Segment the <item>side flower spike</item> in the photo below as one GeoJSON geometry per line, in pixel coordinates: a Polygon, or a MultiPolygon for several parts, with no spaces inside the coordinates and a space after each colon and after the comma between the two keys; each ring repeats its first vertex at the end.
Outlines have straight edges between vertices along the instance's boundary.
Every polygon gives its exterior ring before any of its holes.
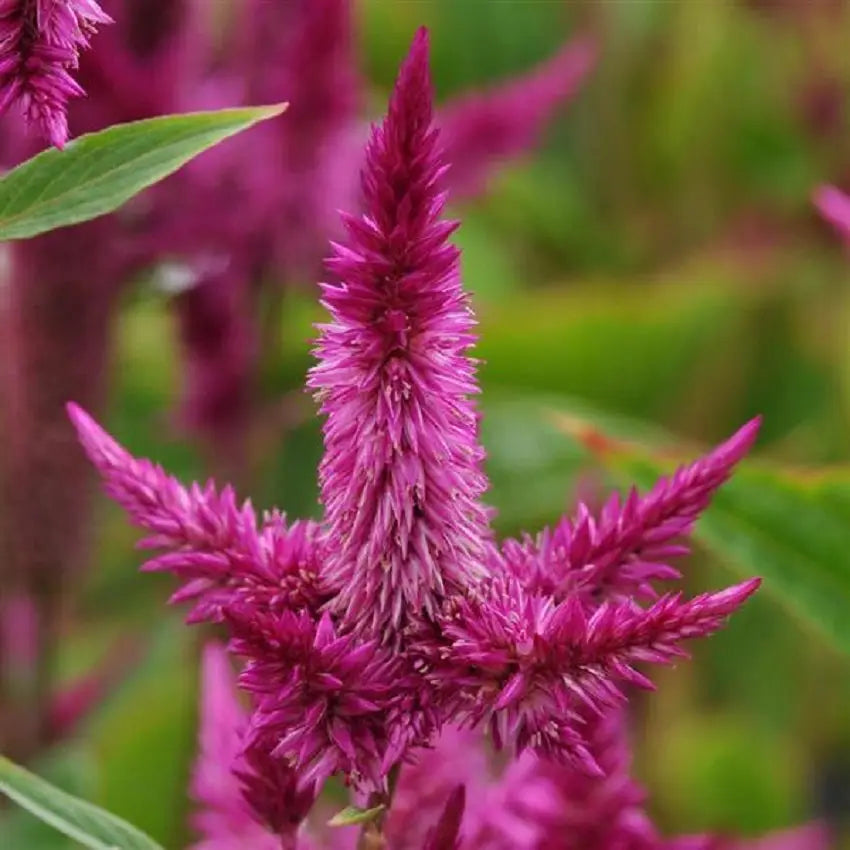
{"type": "Polygon", "coordinates": [[[332,606],[347,627],[390,643],[411,619],[435,616],[443,594],[475,582],[483,574],[484,543],[489,535],[486,511],[478,501],[488,484],[481,468],[484,453],[478,439],[478,418],[471,396],[478,392],[474,362],[466,355],[474,340],[472,313],[459,277],[459,251],[446,241],[457,224],[439,219],[445,200],[437,185],[444,168],[432,122],[432,95],[429,71],[427,33],[421,29],[400,72],[385,121],[371,132],[362,179],[366,211],[361,218],[346,217],[347,242],[334,245],[335,254],[327,263],[339,282],[322,285],[323,301],[332,319],[322,327],[309,384],[323,404],[325,455],[320,468],[321,493],[328,527],[328,571],[339,593],[332,606]]]}
{"type": "Polygon", "coordinates": [[[112,23],[95,0],[0,0],[0,116],[15,102],[19,105],[30,123],[38,126],[44,137],[57,147],[62,148],[68,139],[67,104],[70,99],[85,94],[70,72],[77,68],[79,51],[89,46],[89,38],[98,25],[112,23]]]}
{"type": "Polygon", "coordinates": [[[455,712],[475,724],[488,721],[497,746],[511,741],[519,753],[527,748],[593,773],[601,772],[589,747],[578,709],[600,711],[623,700],[622,685],[652,688],[651,682],[632,665],[642,662],[667,663],[686,654],[680,645],[686,639],[707,636],[720,628],[726,620],[760,585],[759,579],[683,601],[678,593],[664,596],[645,611],[631,601],[603,603],[589,617],[581,600],[573,595],[558,604],[550,597],[527,593],[515,579],[496,579],[482,596],[458,601],[442,628],[448,643],[445,666],[436,665],[432,673],[435,684],[445,690],[455,712]]]}
{"type": "Polygon", "coordinates": [[[508,540],[502,545],[506,568],[532,592],[554,595],[558,601],[576,593],[581,594],[591,607],[608,597],[625,598],[636,595],[652,599],[655,595],[651,582],[679,578],[681,573],[669,564],[670,560],[687,554],[689,549],[679,541],[690,533],[698,517],[708,506],[713,493],[727,480],[733,469],[755,441],[761,419],[755,418],[706,456],[676,471],[672,477],[660,479],[650,492],[641,497],[634,488],[623,503],[615,493],[596,518],[581,504],[574,520],[565,516],[553,529],[546,529],[534,539],[508,540]]]}
{"type": "Polygon", "coordinates": [[[151,533],[138,546],[170,550],[148,561],[142,568],[147,571],[169,571],[186,582],[172,597],[172,602],[194,601],[195,605],[189,616],[189,622],[222,619],[222,608],[237,601],[259,601],[274,610],[318,607],[323,598],[319,585],[320,542],[318,525],[309,521],[286,525],[283,516],[271,515],[260,531],[250,501],[238,506],[233,489],[228,486],[218,493],[211,481],[203,488],[194,483],[188,490],[151,461],[134,458],[76,405],[68,404],[68,412],[86,452],[104,479],[107,493],[127,511],[133,523],[151,533]]]}

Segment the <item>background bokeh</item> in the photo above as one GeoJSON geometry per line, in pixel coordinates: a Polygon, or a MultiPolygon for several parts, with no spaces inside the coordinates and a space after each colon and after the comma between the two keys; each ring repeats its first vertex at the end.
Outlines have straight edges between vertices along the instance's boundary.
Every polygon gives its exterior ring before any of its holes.
{"type": "MultiPolygon", "coordinates": [[[[823,181],[848,186],[850,173],[850,4],[841,0],[426,0],[365,0],[357,5],[358,52],[372,116],[379,114],[415,27],[430,26],[438,99],[521,72],[553,53],[572,34],[591,33],[599,51],[597,66],[548,131],[540,151],[504,168],[481,198],[459,206],[464,277],[480,317],[484,430],[500,531],[515,533],[553,520],[581,494],[592,501],[622,481],[608,473],[552,412],[594,421],[645,423],[674,435],[686,457],[761,412],[765,421],[755,455],[767,463],[845,475],[850,461],[850,257],[811,204],[812,190],[823,181]]],[[[659,692],[640,701],[634,722],[639,774],[651,791],[651,809],[670,831],[718,830],[750,834],[824,815],[846,830],[850,811],[850,660],[768,585],[722,634],[696,648],[696,663],[661,673],[659,692]]],[[[163,608],[170,581],[137,575],[133,533],[117,510],[100,499],[90,560],[62,614],[57,669],[67,682],[94,668],[110,670],[103,699],[68,739],[41,758],[46,773],[142,827],[169,848],[186,840],[186,783],[194,750],[198,634],[181,626],[181,611],[163,608]]],[[[181,378],[171,299],[151,273],[124,290],[113,343],[107,423],[131,451],[154,458],[185,479],[210,474],[210,459],[175,423],[174,411],[181,378]]],[[[267,396],[281,399],[264,452],[242,488],[260,508],[274,504],[298,514],[317,514],[315,468],[321,452],[319,422],[303,386],[314,322],[321,318],[314,289],[307,285],[285,291],[279,356],[263,376],[267,396]]],[[[690,591],[716,586],[758,566],[698,549],[685,570],[690,591]]],[[[9,818],[1,827],[27,837],[9,848],[62,848],[61,840],[9,818]]]]}

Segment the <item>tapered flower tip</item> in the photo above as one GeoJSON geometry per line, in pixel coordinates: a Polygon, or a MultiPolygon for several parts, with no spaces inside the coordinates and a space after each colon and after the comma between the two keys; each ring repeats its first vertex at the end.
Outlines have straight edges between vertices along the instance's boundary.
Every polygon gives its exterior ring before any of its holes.
{"type": "Polygon", "coordinates": [[[714,450],[713,455],[718,459],[722,458],[727,461],[730,467],[735,464],[747,454],[755,442],[762,423],[762,416],[758,415],[749,421],[723,443],[714,450]]]}
{"type": "Polygon", "coordinates": [[[850,243],[850,196],[834,186],[825,185],[818,188],[814,193],[813,202],[823,218],[830,223],[844,240],[850,243]]]}
{"type": "Polygon", "coordinates": [[[413,38],[408,54],[400,69],[396,91],[396,97],[400,97],[402,92],[410,86],[415,86],[421,89],[424,80],[425,85],[429,87],[429,65],[430,45],[429,30],[423,26],[418,29],[413,38]]]}
{"type": "Polygon", "coordinates": [[[105,432],[89,414],[74,402],[67,402],[66,410],[81,443],[86,453],[95,466],[102,468],[118,464],[126,459],[128,453],[110,435],[105,432]]]}
{"type": "Polygon", "coordinates": [[[710,607],[706,605],[706,609],[714,617],[728,616],[736,610],[751,596],[758,590],[762,583],[762,577],[755,577],[711,594],[710,607]]]}

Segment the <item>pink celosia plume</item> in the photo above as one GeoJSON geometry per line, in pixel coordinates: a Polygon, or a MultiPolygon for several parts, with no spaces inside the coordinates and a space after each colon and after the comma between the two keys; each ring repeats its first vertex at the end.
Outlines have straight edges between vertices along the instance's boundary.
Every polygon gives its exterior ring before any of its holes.
{"type": "Polygon", "coordinates": [[[685,655],[681,641],[711,634],[759,587],[758,578],[713,594],[705,594],[683,602],[679,594],[663,596],[647,610],[637,607],[632,600],[619,603],[605,602],[588,615],[577,593],[559,603],[552,597],[528,592],[518,581],[495,579],[486,591],[453,604],[442,630],[449,647],[443,653],[450,661],[434,671],[437,684],[446,687],[455,717],[469,717],[473,723],[489,722],[497,746],[511,740],[519,753],[528,746],[540,754],[565,760],[593,773],[600,770],[589,750],[585,729],[576,720],[576,710],[582,706],[597,711],[623,700],[620,682],[639,687],[653,687],[647,678],[633,667],[636,662],[667,663],[685,655]]]}
{"type": "MultiPolygon", "coordinates": [[[[152,462],[134,458],[74,404],[68,408],[84,448],[104,479],[108,491],[149,534],[142,545],[163,550],[145,568],[171,571],[184,583],[171,600],[194,602],[191,620],[218,620],[230,632],[230,650],[244,661],[239,684],[249,697],[237,776],[252,812],[274,832],[285,834],[287,821],[270,810],[267,791],[296,776],[294,794],[313,794],[330,775],[340,775],[362,795],[389,804],[397,777],[399,809],[365,831],[389,850],[479,850],[467,841],[464,810],[473,818],[483,792],[467,767],[427,776],[428,751],[443,728],[459,722],[458,750],[486,725],[497,745],[508,744],[526,760],[541,757],[579,782],[605,782],[622,762],[599,744],[599,719],[624,702],[631,686],[651,686],[635,665],[668,663],[685,655],[684,641],[712,634],[758,586],[758,579],[688,600],[671,593],[641,605],[650,578],[676,578],[672,567],[658,574],[657,562],[683,553],[679,542],[755,437],[753,422],[711,454],[659,484],[646,496],[610,502],[597,522],[586,511],[563,527],[556,579],[546,582],[546,546],[526,545],[520,567],[510,545],[499,551],[482,498],[487,485],[473,397],[478,390],[472,358],[474,318],[458,274],[458,251],[447,242],[456,224],[439,218],[446,198],[439,186],[445,167],[432,117],[427,34],[420,30],[399,75],[386,119],[372,131],[363,168],[363,215],[344,217],[346,232],[329,263],[336,280],[321,287],[330,321],[320,327],[316,364],[308,379],[325,415],[325,454],[319,472],[325,514],[319,523],[287,522],[274,511],[259,521],[249,502],[239,506],[231,488],[182,486],[152,462]],[[421,808],[411,804],[409,781],[420,789],[421,808]]],[[[625,784],[610,793],[629,808],[634,792],[625,784]]],[[[553,818],[556,792],[550,789],[538,802],[553,818]]]]}
{"type": "Polygon", "coordinates": [[[309,608],[314,610],[323,599],[318,572],[320,545],[317,525],[309,521],[297,521],[288,526],[284,517],[274,512],[265,517],[261,528],[250,502],[239,505],[230,486],[218,492],[211,481],[203,488],[196,484],[187,490],[155,464],[133,458],[78,407],[69,404],[69,413],[87,453],[105,480],[108,492],[150,536],[139,544],[141,548],[174,550],[148,560],[143,569],[172,572],[186,583],[172,597],[174,602],[194,601],[189,621],[220,620],[222,606],[238,599],[267,607],[270,611],[309,608]]]}
{"type": "Polygon", "coordinates": [[[307,381],[323,402],[325,450],[320,475],[330,546],[329,572],[339,592],[334,605],[345,623],[387,640],[412,616],[434,615],[441,597],[480,578],[488,515],[478,501],[487,484],[481,468],[484,453],[477,436],[477,415],[470,397],[478,392],[474,363],[467,353],[474,341],[472,312],[460,281],[458,251],[447,240],[457,223],[439,218],[446,199],[437,186],[443,169],[437,131],[433,129],[426,35],[420,32],[401,70],[385,122],[372,132],[362,178],[365,200],[364,216],[345,220],[347,235],[328,264],[339,282],[322,285],[322,301],[331,314],[331,322],[322,326],[316,353],[319,360],[307,381]]]}
{"type": "Polygon", "coordinates": [[[583,504],[579,504],[576,518],[565,517],[552,529],[546,529],[535,538],[527,537],[520,541],[508,540],[503,544],[502,552],[507,569],[520,577],[524,585],[559,598],[576,593],[584,594],[591,606],[612,595],[654,597],[653,581],[676,579],[681,575],[668,561],[687,555],[689,550],[681,541],[691,530],[696,520],[709,504],[711,496],[728,478],[734,467],[751,447],[757,435],[761,419],[755,418],[705,457],[676,471],[670,479],[662,479],[643,497],[633,488],[623,502],[615,492],[596,518],[583,504]]]}
{"type": "Polygon", "coordinates": [[[95,0],[0,0],[0,115],[15,103],[19,106],[29,123],[37,126],[44,137],[57,147],[63,147],[68,138],[67,104],[70,99],[83,95],[84,91],[71,74],[78,66],[79,51],[88,47],[90,37],[98,25],[112,22],[95,0]]]}

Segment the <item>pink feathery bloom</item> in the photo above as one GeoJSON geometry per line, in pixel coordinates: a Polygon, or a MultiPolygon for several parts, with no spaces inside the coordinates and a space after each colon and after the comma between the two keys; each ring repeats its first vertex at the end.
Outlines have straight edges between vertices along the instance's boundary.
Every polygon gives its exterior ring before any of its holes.
{"type": "Polygon", "coordinates": [[[324,428],[325,454],[320,470],[321,493],[328,530],[330,579],[339,590],[333,604],[343,623],[389,641],[411,617],[434,616],[442,598],[471,584],[482,575],[483,545],[488,536],[486,512],[478,500],[488,485],[481,468],[484,453],[478,439],[478,418],[471,397],[478,392],[474,361],[466,354],[474,342],[472,309],[460,282],[459,253],[447,240],[458,224],[439,218],[447,197],[437,187],[444,168],[432,119],[427,36],[420,31],[402,67],[385,122],[371,132],[362,179],[366,210],[361,218],[346,217],[347,240],[334,246],[335,255],[327,264],[339,282],[322,284],[322,300],[332,319],[322,327],[316,353],[319,360],[308,379],[327,418],[324,428]]]}
{"type": "Polygon", "coordinates": [[[150,536],[140,543],[140,548],[174,550],[148,560],[142,569],[149,571],[170,571],[186,582],[173,596],[171,601],[195,603],[188,621],[221,620],[221,606],[239,600],[273,611],[316,609],[324,599],[318,573],[320,554],[319,526],[310,521],[297,521],[288,526],[284,517],[274,512],[265,516],[261,528],[250,501],[239,506],[231,486],[218,492],[211,481],[202,488],[196,484],[187,490],[155,464],[133,458],[78,407],[69,404],[69,414],[89,456],[107,481],[107,491],[150,536]]]}
{"type": "Polygon", "coordinates": [[[845,242],[850,246],[850,195],[833,186],[825,185],[816,190],[814,194],[814,203],[823,218],[832,225],[845,242]]]}
{"type": "Polygon", "coordinates": [[[652,581],[679,579],[681,574],[668,561],[688,554],[689,548],[680,541],[690,533],[698,517],[708,507],[712,495],[729,477],[734,467],[751,447],[757,435],[760,419],[755,418],[705,457],[676,471],[670,479],[663,478],[643,497],[633,488],[624,502],[615,492],[596,518],[582,502],[578,506],[575,518],[565,517],[552,529],[546,529],[536,537],[504,541],[502,554],[508,570],[521,578],[524,587],[562,599],[576,592],[584,595],[591,606],[611,596],[655,598],[652,581]]]}
{"type": "Polygon", "coordinates": [[[112,22],[95,0],[0,0],[0,115],[15,103],[19,105],[29,123],[38,126],[42,135],[57,147],[62,148],[68,139],[67,103],[70,99],[84,95],[84,90],[70,73],[77,68],[79,52],[88,47],[90,37],[98,25],[112,22]]]}
{"type": "Polygon", "coordinates": [[[249,743],[275,741],[271,754],[298,766],[299,789],[320,785],[333,773],[343,774],[356,784],[377,789],[384,786],[388,767],[397,762],[401,752],[390,732],[389,717],[405,688],[415,687],[404,679],[401,660],[379,646],[376,641],[360,642],[351,634],[339,635],[327,611],[318,622],[306,612],[267,615],[251,607],[234,606],[227,612],[234,637],[230,649],[249,660],[239,680],[242,687],[256,698],[256,706],[251,722],[249,743]]]}
{"type": "Polygon", "coordinates": [[[202,699],[200,711],[199,753],[192,780],[191,794],[200,807],[193,816],[192,825],[202,839],[192,846],[193,850],[236,850],[247,847],[257,850],[280,850],[295,846],[295,834],[313,802],[312,793],[296,791],[294,774],[281,759],[272,759],[258,751],[245,748],[245,735],[248,717],[238,700],[229,658],[222,646],[211,644],[204,649],[202,669],[202,699]]]}
{"type": "MultiPolygon", "coordinates": [[[[330,266],[338,281],[321,286],[331,320],[322,327],[308,384],[320,396],[326,449],[319,473],[325,514],[320,523],[288,523],[274,512],[259,523],[249,502],[240,507],[231,488],[184,487],[151,462],[134,458],[73,404],[68,408],[85,450],[106,481],[107,491],[149,535],[141,545],[165,550],[145,567],[172,572],[184,583],[172,601],[193,600],[192,620],[220,620],[230,632],[230,650],[245,660],[239,684],[251,699],[244,746],[294,770],[301,788],[314,790],[331,774],[340,774],[360,792],[387,796],[394,770],[431,744],[445,725],[489,726],[495,741],[597,777],[607,769],[594,753],[592,716],[623,702],[628,686],[651,686],[636,664],[670,662],[684,655],[683,641],[712,634],[757,587],[758,579],[688,600],[668,593],[646,608],[639,601],[648,577],[636,579],[640,564],[680,554],[671,539],[684,536],[755,435],[755,422],[706,458],[661,483],[648,495],[608,509],[598,527],[581,518],[570,525],[587,543],[570,545],[569,571],[592,578],[609,593],[588,593],[579,581],[545,588],[538,569],[518,569],[498,550],[481,497],[487,486],[478,434],[472,314],[458,274],[458,251],[447,241],[456,224],[439,218],[446,199],[439,186],[445,168],[432,118],[427,33],[420,31],[400,72],[385,121],[372,130],[363,176],[364,214],[344,217],[346,240],[335,244],[330,266]]],[[[432,849],[456,845],[464,792],[428,804],[434,821],[416,833],[432,849]]]]}
{"type": "Polygon", "coordinates": [[[489,724],[496,747],[512,741],[518,754],[527,748],[595,774],[602,771],[588,748],[585,724],[577,722],[576,709],[584,707],[597,712],[623,701],[622,684],[652,689],[652,683],[633,666],[638,662],[668,663],[687,655],[680,645],[683,640],[711,634],[759,587],[760,579],[753,579],[713,594],[704,594],[683,602],[679,594],[664,595],[648,609],[637,608],[633,600],[603,603],[589,614],[578,593],[558,603],[557,598],[528,591],[515,578],[495,578],[475,594],[453,602],[443,624],[444,660],[432,673],[436,687],[444,687],[455,718],[489,724]]]}
{"type": "Polygon", "coordinates": [[[525,75],[514,78],[490,90],[459,96],[439,111],[439,119],[446,160],[450,165],[446,180],[454,197],[477,194],[486,188],[488,178],[506,161],[528,152],[536,143],[559,105],[572,98],[593,66],[596,58],[596,47],[589,39],[576,39],[568,44],[552,57],[525,75]]]}

